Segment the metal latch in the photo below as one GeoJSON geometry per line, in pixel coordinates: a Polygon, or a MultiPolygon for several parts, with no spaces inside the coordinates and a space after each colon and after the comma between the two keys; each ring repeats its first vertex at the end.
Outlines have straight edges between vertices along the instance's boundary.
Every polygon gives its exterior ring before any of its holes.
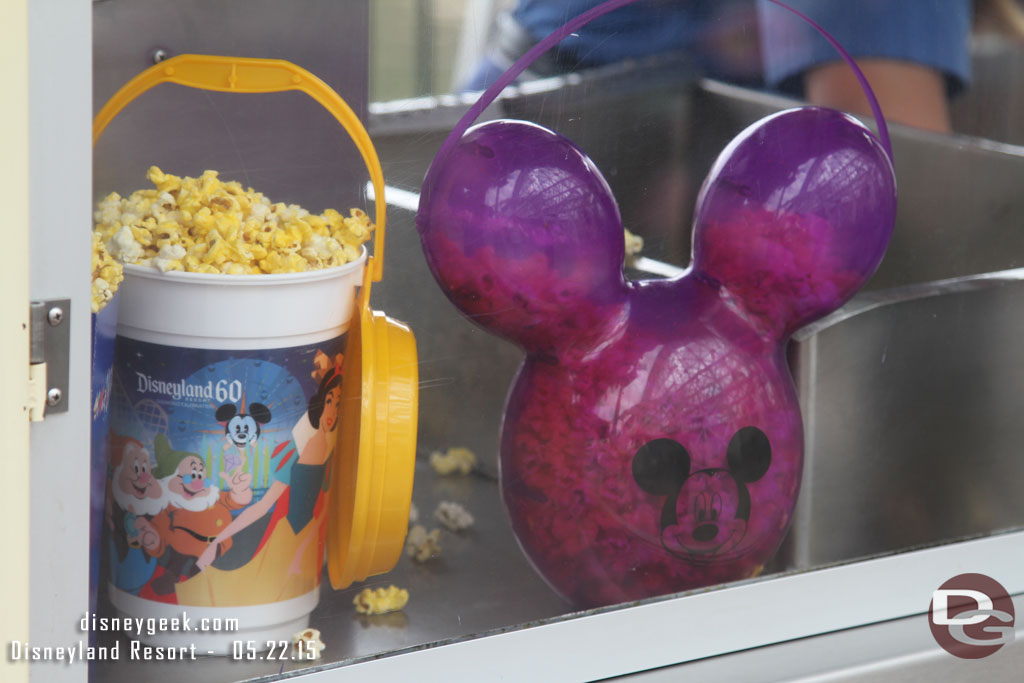
{"type": "Polygon", "coordinates": [[[57,299],[31,303],[30,319],[31,323],[30,346],[29,413],[31,421],[41,421],[44,415],[67,412],[68,401],[71,299],[57,299]]]}

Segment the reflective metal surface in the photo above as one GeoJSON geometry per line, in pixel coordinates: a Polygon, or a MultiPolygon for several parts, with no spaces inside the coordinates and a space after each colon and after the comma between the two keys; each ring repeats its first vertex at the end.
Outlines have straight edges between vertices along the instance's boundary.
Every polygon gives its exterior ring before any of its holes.
{"type": "Polygon", "coordinates": [[[1024,351],[1018,342],[1024,332],[1021,304],[1024,296],[1024,270],[878,292],[860,297],[840,312],[800,332],[790,350],[805,421],[808,454],[801,496],[790,539],[793,566],[810,567],[1024,525],[1024,498],[1018,494],[1024,481],[1024,461],[1018,456],[1024,443],[1024,423],[1019,418],[1024,382],[1024,351]]]}
{"type": "MultiPolygon", "coordinates": [[[[698,680],[704,683],[764,683],[780,681],[813,681],[817,683],[908,683],[926,681],[933,683],[960,683],[973,680],[1018,681],[1024,661],[1024,631],[1018,630],[1015,641],[1001,649],[997,655],[983,660],[956,658],[941,650],[931,635],[925,615],[915,616],[755,649],[724,657],[715,657],[672,667],[651,670],[620,678],[618,683],[675,683],[679,681],[698,680]]],[[[1018,596],[1015,604],[1024,606],[1024,600],[1018,596]]]]}
{"type": "MultiPolygon", "coordinates": [[[[210,167],[221,172],[221,178],[237,180],[266,194],[273,200],[299,204],[307,208],[348,205],[361,199],[357,188],[367,175],[353,143],[331,115],[307,96],[299,92],[268,95],[245,95],[194,90],[176,85],[163,85],[137,99],[112,122],[95,149],[93,185],[96,199],[114,190],[123,195],[148,186],[144,173],[154,163],[170,173],[196,176],[210,167]]],[[[93,109],[94,113],[128,80],[153,64],[157,52],[170,56],[186,53],[286,59],[312,72],[337,91],[360,117],[367,107],[368,40],[368,0],[327,3],[305,0],[283,4],[267,0],[239,3],[188,0],[170,3],[157,0],[109,0],[93,6],[93,109]]]]}
{"type": "Polygon", "coordinates": [[[971,83],[968,89],[953,99],[951,106],[951,115],[954,130],[960,132],[1010,144],[1024,145],[1024,56],[1019,39],[993,33],[974,35],[971,43],[972,71],[971,83]]]}

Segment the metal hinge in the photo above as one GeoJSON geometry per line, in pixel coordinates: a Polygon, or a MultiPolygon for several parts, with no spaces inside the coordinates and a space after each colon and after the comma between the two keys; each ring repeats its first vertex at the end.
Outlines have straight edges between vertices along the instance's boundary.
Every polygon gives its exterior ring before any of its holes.
{"type": "Polygon", "coordinates": [[[45,415],[66,412],[68,404],[71,299],[58,299],[31,303],[30,316],[30,364],[28,410],[30,421],[41,421],[45,415]]]}

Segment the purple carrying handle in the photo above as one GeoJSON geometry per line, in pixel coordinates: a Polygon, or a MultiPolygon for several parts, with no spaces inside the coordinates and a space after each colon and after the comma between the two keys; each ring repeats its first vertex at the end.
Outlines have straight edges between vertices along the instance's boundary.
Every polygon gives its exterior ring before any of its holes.
{"type": "MultiPolygon", "coordinates": [[[[571,34],[598,17],[632,3],[637,0],[609,0],[573,18],[533,46],[498,78],[479,98],[457,123],[440,148],[437,158],[442,158],[480,115],[495,99],[507,87],[541,55],[571,34]]],[[[864,74],[849,54],[824,28],[804,14],[777,0],[769,1],[795,14],[819,32],[836,50],[853,71],[867,98],[877,125],[879,138],[891,161],[893,157],[887,126],[879,104],[864,74]]]]}

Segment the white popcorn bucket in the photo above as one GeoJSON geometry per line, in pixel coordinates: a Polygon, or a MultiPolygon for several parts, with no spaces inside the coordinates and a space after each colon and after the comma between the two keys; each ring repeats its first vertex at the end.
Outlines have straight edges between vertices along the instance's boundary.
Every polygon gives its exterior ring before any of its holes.
{"type": "Polygon", "coordinates": [[[285,640],[308,625],[308,616],[317,603],[326,536],[327,474],[339,423],[342,357],[365,262],[365,251],[358,261],[335,268],[294,274],[238,276],[169,272],[127,265],[121,289],[111,397],[111,466],[108,504],[110,600],[123,616],[173,619],[186,612],[195,623],[238,623],[239,632],[161,632],[142,639],[164,646],[195,645],[199,653],[228,653],[235,642],[265,644],[285,640]],[[308,445],[318,434],[323,447],[317,450],[308,445]]]}
{"type": "Polygon", "coordinates": [[[368,308],[371,283],[381,279],[384,219],[382,175],[368,135],[344,102],[315,76],[283,61],[180,55],[147,70],[124,86],[95,118],[94,142],[122,107],[154,84],[168,81],[200,88],[247,92],[301,89],[329,109],[351,134],[369,168],[377,199],[375,254],[342,266],[294,274],[232,275],[167,272],[127,264],[121,289],[110,398],[110,459],[104,515],[110,580],[106,589],[119,616],[170,626],[130,634],[150,645],[187,649],[192,653],[243,656],[270,648],[280,653],[295,633],[305,628],[318,601],[325,553],[335,589],[391,569],[399,558],[407,525],[415,450],[417,383],[415,344],[409,329],[368,308]]]}

